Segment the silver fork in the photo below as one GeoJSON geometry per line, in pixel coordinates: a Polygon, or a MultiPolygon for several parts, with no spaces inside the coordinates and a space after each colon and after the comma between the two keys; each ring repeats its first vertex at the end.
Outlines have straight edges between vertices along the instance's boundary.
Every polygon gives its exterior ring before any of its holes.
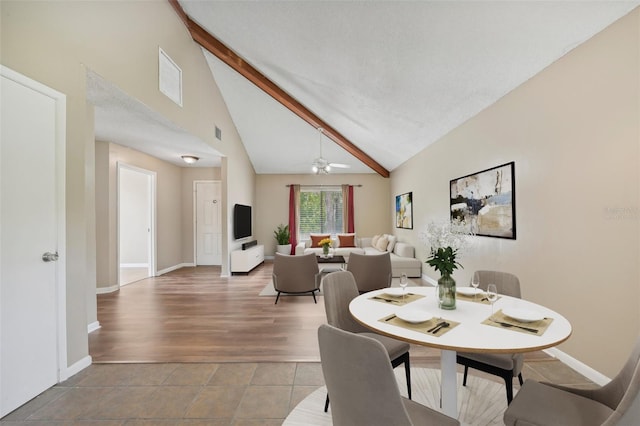
{"type": "Polygon", "coordinates": [[[496,320],[494,318],[490,318],[491,321],[502,326],[506,328],[514,327],[519,328],[532,333],[536,333],[537,334],[539,330],[532,328],[518,325],[505,322],[496,320]]]}

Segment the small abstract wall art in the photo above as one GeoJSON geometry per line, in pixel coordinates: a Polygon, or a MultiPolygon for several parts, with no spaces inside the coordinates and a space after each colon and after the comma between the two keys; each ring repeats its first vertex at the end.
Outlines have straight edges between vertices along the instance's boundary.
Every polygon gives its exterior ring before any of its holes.
{"type": "Polygon", "coordinates": [[[516,239],[515,192],[515,178],[514,161],[505,164],[455,179],[450,181],[450,220],[464,221],[468,227],[468,231],[475,235],[511,239],[516,239]]]}
{"type": "Polygon", "coordinates": [[[396,197],[395,211],[396,221],[396,228],[413,229],[412,206],[412,191],[404,194],[398,195],[396,197]]]}

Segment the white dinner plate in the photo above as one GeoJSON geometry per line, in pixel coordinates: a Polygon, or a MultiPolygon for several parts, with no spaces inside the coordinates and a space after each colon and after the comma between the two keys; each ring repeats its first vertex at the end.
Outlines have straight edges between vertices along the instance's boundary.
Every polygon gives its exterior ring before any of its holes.
{"type": "Polygon", "coordinates": [[[404,293],[404,289],[395,287],[389,287],[391,288],[386,288],[384,291],[385,294],[392,296],[402,296],[404,293]]]}
{"type": "Polygon", "coordinates": [[[411,323],[421,323],[429,320],[434,317],[432,314],[426,311],[413,308],[412,309],[408,309],[404,308],[406,309],[401,309],[395,312],[396,316],[402,320],[411,323]]]}
{"type": "Polygon", "coordinates": [[[514,308],[510,308],[506,307],[502,309],[502,313],[507,316],[513,319],[517,320],[521,322],[532,322],[544,319],[544,315],[536,311],[526,309],[514,308]]]}
{"type": "Polygon", "coordinates": [[[466,296],[472,296],[482,294],[484,293],[482,289],[470,287],[456,287],[456,292],[466,296]]]}

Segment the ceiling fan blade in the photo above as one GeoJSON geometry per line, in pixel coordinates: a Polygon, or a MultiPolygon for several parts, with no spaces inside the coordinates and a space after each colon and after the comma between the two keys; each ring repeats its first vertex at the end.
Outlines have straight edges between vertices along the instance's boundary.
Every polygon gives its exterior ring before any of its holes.
{"type": "Polygon", "coordinates": [[[340,168],[350,168],[351,166],[346,164],[336,163],[331,163],[329,164],[331,167],[340,168]]]}

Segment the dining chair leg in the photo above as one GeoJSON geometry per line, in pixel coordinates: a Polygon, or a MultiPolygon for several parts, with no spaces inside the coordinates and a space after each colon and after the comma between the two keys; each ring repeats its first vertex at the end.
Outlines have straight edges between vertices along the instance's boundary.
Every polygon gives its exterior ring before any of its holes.
{"type": "Polygon", "coordinates": [[[315,294],[315,290],[311,292],[311,293],[313,297],[314,303],[318,304],[317,303],[317,302],[315,294]]]}
{"type": "Polygon", "coordinates": [[[280,296],[281,292],[278,291],[276,299],[274,304],[277,304],[280,296]]]}
{"type": "Polygon", "coordinates": [[[466,386],[467,382],[467,380],[468,368],[469,368],[466,364],[464,368],[463,381],[463,386],[466,386]]]}
{"type": "Polygon", "coordinates": [[[518,376],[520,386],[524,385],[523,384],[523,378],[521,373],[519,373],[518,376]]]}
{"type": "Polygon", "coordinates": [[[507,401],[508,405],[510,404],[513,398],[513,386],[512,382],[514,377],[510,376],[511,377],[504,376],[505,385],[507,397],[507,401]]]}
{"type": "Polygon", "coordinates": [[[410,364],[409,356],[407,356],[404,365],[405,363],[405,374],[406,378],[407,386],[408,399],[412,399],[411,383],[410,364]]]}
{"type": "Polygon", "coordinates": [[[329,398],[328,394],[327,394],[325,402],[324,411],[325,413],[328,412],[329,402],[329,398]]]}

